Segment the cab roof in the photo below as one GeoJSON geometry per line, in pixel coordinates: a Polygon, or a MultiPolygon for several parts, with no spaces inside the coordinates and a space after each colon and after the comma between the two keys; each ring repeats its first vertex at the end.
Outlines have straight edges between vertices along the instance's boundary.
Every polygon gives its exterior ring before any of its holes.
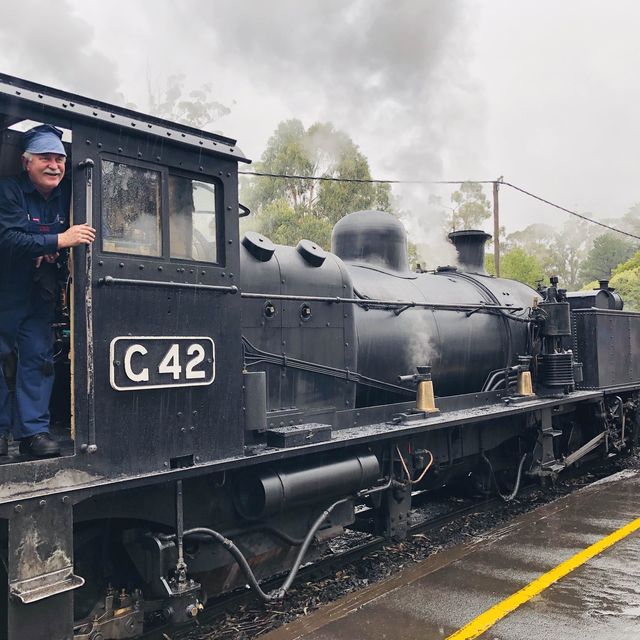
{"type": "MultiPolygon", "coordinates": [[[[152,135],[211,152],[242,162],[250,162],[236,146],[236,140],[220,135],[125,108],[116,106],[0,73],[0,100],[19,100],[45,106],[49,109],[63,113],[68,116],[89,120],[98,120],[111,127],[121,127],[142,132],[146,135],[152,135]]],[[[4,126],[9,126],[13,123],[5,121],[4,126]]]]}

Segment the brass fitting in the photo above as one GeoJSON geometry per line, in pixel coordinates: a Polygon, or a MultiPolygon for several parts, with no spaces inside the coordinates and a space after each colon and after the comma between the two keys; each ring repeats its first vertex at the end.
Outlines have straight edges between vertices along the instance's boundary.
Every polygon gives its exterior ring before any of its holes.
{"type": "Polygon", "coordinates": [[[418,411],[431,412],[437,411],[435,404],[435,398],[434,394],[433,381],[431,379],[418,382],[417,386],[416,407],[418,411]]]}
{"type": "Polygon", "coordinates": [[[418,366],[416,374],[398,376],[398,382],[411,382],[417,385],[416,404],[416,411],[424,413],[439,413],[439,409],[435,407],[435,398],[430,366],[418,366]]]}
{"type": "Polygon", "coordinates": [[[521,396],[530,396],[534,395],[532,384],[531,373],[530,371],[521,371],[518,373],[517,384],[517,394],[521,396]]]}

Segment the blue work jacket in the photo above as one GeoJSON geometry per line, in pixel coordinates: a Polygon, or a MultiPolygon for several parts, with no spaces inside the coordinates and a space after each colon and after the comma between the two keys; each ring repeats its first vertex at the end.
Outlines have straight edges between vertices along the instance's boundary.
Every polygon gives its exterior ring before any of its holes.
{"type": "Polygon", "coordinates": [[[23,172],[20,176],[0,179],[0,308],[5,308],[26,302],[31,299],[36,271],[35,264],[36,257],[57,253],[57,235],[68,227],[68,217],[70,198],[70,185],[68,180],[64,180],[52,193],[46,201],[36,189],[27,174],[23,172]]]}

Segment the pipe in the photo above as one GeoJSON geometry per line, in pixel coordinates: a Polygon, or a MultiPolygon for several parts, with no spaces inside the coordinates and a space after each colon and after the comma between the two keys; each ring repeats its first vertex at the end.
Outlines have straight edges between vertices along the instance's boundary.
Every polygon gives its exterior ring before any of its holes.
{"type": "Polygon", "coordinates": [[[282,470],[267,469],[256,472],[249,472],[242,474],[235,485],[233,498],[236,509],[240,515],[249,520],[262,520],[288,509],[292,509],[302,505],[316,503],[318,495],[330,498],[353,493],[371,486],[379,477],[380,469],[377,457],[373,454],[367,454],[305,468],[282,470]]]}
{"type": "Polygon", "coordinates": [[[195,535],[206,535],[218,542],[229,552],[239,565],[251,588],[263,602],[272,602],[283,599],[293,582],[297,574],[315,534],[334,509],[341,504],[351,500],[351,496],[335,501],[319,515],[308,532],[299,550],[293,565],[285,581],[281,587],[272,593],[265,593],[260,586],[246,558],[237,546],[230,540],[215,530],[203,527],[192,528],[183,532],[184,537],[195,535]]]}

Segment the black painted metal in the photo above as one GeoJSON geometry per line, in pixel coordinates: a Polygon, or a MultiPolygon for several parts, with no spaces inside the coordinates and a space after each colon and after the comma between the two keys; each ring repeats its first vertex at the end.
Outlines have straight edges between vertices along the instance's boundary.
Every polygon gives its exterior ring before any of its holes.
{"type": "Polygon", "coordinates": [[[178,289],[189,289],[207,291],[214,291],[223,293],[236,294],[239,290],[237,286],[210,285],[195,283],[186,283],[136,279],[130,278],[119,278],[111,276],[106,276],[98,280],[98,284],[107,286],[118,285],[133,285],[137,287],[151,286],[178,289]]]}
{"type": "Polygon", "coordinates": [[[452,232],[448,234],[449,241],[456,247],[458,255],[458,262],[461,270],[482,275],[487,275],[484,264],[484,247],[487,240],[492,236],[480,230],[462,230],[452,232]]]}
{"type": "MultiPolygon", "coordinates": [[[[379,212],[361,212],[344,217],[337,226],[334,235],[334,251],[344,260],[355,289],[363,299],[412,300],[419,304],[432,305],[434,309],[408,308],[400,314],[373,306],[368,309],[356,308],[356,323],[358,339],[358,371],[365,376],[390,382],[422,365],[432,365],[435,395],[451,395],[480,390],[489,372],[517,363],[517,356],[529,353],[527,323],[505,322],[509,314],[459,313],[454,306],[467,304],[509,306],[526,310],[538,296],[532,289],[520,283],[477,275],[449,272],[420,274],[393,270],[379,257],[385,253],[380,247],[372,254],[351,248],[351,242],[360,247],[368,236],[367,224],[373,225],[373,235],[380,241],[381,220],[387,219],[388,228],[395,228],[397,221],[393,216],[379,212]]],[[[358,393],[358,405],[380,404],[402,399],[362,387],[358,393]]],[[[392,240],[395,266],[405,263],[398,255],[397,231],[392,240]]],[[[514,317],[524,320],[527,314],[513,312],[514,317]]]]}
{"type": "Polygon", "coordinates": [[[640,384],[640,314],[621,311],[598,309],[580,309],[572,312],[573,334],[573,348],[575,357],[583,363],[583,380],[578,386],[584,389],[610,388],[633,383],[640,384]]]}
{"type": "Polygon", "coordinates": [[[380,474],[379,462],[375,455],[369,454],[341,460],[326,460],[317,465],[278,471],[264,470],[256,473],[249,471],[241,476],[234,488],[234,504],[240,515],[249,520],[263,519],[285,510],[317,501],[319,494],[325,503],[335,497],[346,496],[354,492],[374,485],[380,474]]]}
{"type": "Polygon", "coordinates": [[[332,235],[332,251],[345,261],[369,264],[410,277],[414,275],[409,270],[406,231],[400,220],[395,217],[380,211],[358,211],[342,218],[335,225],[332,235]]]}
{"type": "Polygon", "coordinates": [[[537,306],[542,312],[543,316],[543,320],[541,328],[541,335],[548,337],[571,336],[570,306],[568,302],[542,302],[537,306]]]}
{"type": "Polygon", "coordinates": [[[89,126],[117,128],[123,130],[141,131],[149,137],[156,137],[169,141],[193,146],[199,151],[209,152],[214,151],[218,154],[230,156],[237,161],[248,161],[235,146],[236,140],[216,134],[148,115],[143,115],[137,112],[34,83],[0,73],[0,96],[3,102],[12,101],[23,109],[25,101],[42,114],[57,111],[57,117],[82,118],[93,122],[89,126]]]}

